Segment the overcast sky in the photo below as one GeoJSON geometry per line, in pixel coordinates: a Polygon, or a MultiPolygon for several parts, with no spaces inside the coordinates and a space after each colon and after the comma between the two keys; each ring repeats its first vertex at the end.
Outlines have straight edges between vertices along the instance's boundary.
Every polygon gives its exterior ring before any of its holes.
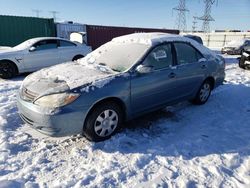
{"type": "MultiPolygon", "coordinates": [[[[0,0],[1,8],[0,15],[36,16],[32,9],[38,9],[42,11],[40,14],[41,17],[52,17],[52,14],[48,11],[58,11],[57,18],[58,16],[58,21],[69,20],[82,23],[121,26],[151,27],[162,28],[174,28],[175,26],[176,13],[171,10],[178,5],[178,0],[0,0]]],[[[210,24],[211,30],[220,29],[231,29],[250,30],[250,0],[218,0],[218,4],[213,4],[211,16],[216,20],[210,24]]],[[[187,20],[187,28],[191,29],[192,26],[193,16],[202,16],[204,13],[204,0],[186,0],[186,4],[189,11],[186,16],[187,20]]],[[[201,29],[202,23],[200,20],[197,24],[198,29],[201,29]]]]}

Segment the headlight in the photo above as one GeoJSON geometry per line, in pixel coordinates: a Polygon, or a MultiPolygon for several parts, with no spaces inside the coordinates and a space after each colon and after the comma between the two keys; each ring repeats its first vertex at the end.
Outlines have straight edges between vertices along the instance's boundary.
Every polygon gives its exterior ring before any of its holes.
{"type": "Polygon", "coordinates": [[[71,103],[75,100],[80,96],[80,94],[72,93],[61,93],[57,94],[53,94],[41,97],[41,98],[38,99],[33,103],[43,107],[55,108],[63,106],[71,103]]]}
{"type": "Polygon", "coordinates": [[[244,57],[249,57],[250,55],[248,53],[244,52],[243,53],[242,55],[246,56],[244,57]]]}

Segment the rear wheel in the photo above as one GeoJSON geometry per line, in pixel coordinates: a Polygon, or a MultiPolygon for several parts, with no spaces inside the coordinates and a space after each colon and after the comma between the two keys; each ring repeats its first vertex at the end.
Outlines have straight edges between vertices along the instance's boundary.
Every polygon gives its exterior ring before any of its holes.
{"type": "Polygon", "coordinates": [[[77,55],[71,60],[73,61],[77,61],[79,59],[85,57],[82,55],[77,55]]]}
{"type": "Polygon", "coordinates": [[[0,61],[0,77],[4,79],[8,79],[13,77],[17,75],[18,72],[16,67],[14,63],[13,62],[5,61],[0,61]]]}
{"type": "Polygon", "coordinates": [[[123,115],[121,108],[115,103],[111,102],[107,102],[101,104],[97,106],[91,111],[86,120],[83,130],[84,135],[90,140],[96,142],[105,140],[111,137],[121,126],[121,124],[123,119],[123,115]]]}
{"type": "Polygon", "coordinates": [[[212,88],[212,85],[210,81],[209,80],[205,80],[201,86],[195,98],[192,102],[195,104],[200,105],[205,104],[210,96],[212,88]]]}

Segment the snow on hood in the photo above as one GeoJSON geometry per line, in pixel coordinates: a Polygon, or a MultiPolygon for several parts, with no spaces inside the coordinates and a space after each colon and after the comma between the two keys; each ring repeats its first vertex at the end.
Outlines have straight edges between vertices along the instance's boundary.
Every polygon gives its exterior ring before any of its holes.
{"type": "Polygon", "coordinates": [[[233,48],[237,48],[243,45],[245,41],[244,39],[239,39],[241,40],[233,40],[229,42],[224,46],[226,47],[228,47],[231,48],[229,47],[233,48]]]}
{"type": "Polygon", "coordinates": [[[44,95],[66,91],[70,89],[74,89],[81,86],[100,80],[104,79],[105,84],[105,78],[112,76],[115,72],[111,71],[106,67],[99,65],[85,63],[78,61],[76,62],[69,62],[61,64],[48,68],[43,69],[32,74],[27,77],[23,82],[22,86],[40,95],[44,95]]]}

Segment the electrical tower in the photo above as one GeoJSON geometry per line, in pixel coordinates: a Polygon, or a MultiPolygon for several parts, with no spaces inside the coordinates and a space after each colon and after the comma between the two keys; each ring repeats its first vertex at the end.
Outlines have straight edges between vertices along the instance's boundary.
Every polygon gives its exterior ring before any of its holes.
{"type": "Polygon", "coordinates": [[[55,22],[57,19],[56,15],[60,13],[57,11],[48,11],[51,13],[54,20],[55,22]]]}
{"type": "Polygon", "coordinates": [[[34,12],[37,18],[38,17],[39,19],[40,12],[43,12],[41,10],[37,9],[32,9],[32,12],[34,12]]]}
{"type": "Polygon", "coordinates": [[[176,28],[183,32],[184,31],[185,31],[187,27],[186,22],[186,12],[189,12],[189,10],[187,9],[185,0],[179,0],[179,5],[177,7],[173,8],[173,10],[178,12],[176,19],[175,27],[176,26],[177,26],[176,28]]]}
{"type": "Polygon", "coordinates": [[[211,21],[215,21],[213,17],[211,15],[211,8],[212,6],[215,2],[215,0],[204,0],[205,5],[205,9],[204,14],[203,16],[199,18],[199,20],[203,20],[203,23],[202,28],[203,32],[207,33],[210,32],[210,23],[211,21]]]}
{"type": "Polygon", "coordinates": [[[196,30],[197,26],[196,27],[198,17],[197,16],[193,16],[193,20],[192,24],[193,22],[192,29],[193,34],[196,30]]]}

